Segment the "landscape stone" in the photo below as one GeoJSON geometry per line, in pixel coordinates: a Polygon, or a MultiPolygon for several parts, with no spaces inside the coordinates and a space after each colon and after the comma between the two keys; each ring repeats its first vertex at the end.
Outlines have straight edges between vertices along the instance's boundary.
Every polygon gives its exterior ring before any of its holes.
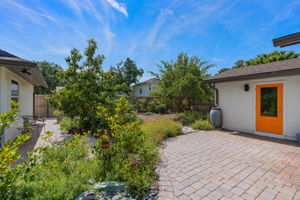
{"type": "Polygon", "coordinates": [[[113,182],[101,182],[94,184],[93,188],[95,188],[97,190],[101,192],[102,191],[113,192],[124,191],[125,189],[125,183],[112,181],[113,182]]]}

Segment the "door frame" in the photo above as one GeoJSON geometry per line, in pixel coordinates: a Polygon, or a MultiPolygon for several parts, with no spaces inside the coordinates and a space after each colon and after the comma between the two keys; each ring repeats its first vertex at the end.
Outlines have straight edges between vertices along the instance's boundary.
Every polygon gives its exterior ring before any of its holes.
{"type": "Polygon", "coordinates": [[[286,81],[282,80],[259,81],[255,82],[254,81],[252,86],[253,88],[252,92],[253,94],[253,100],[252,98],[253,104],[253,114],[252,112],[253,118],[253,133],[257,135],[272,137],[276,138],[285,139],[286,137],[287,130],[286,121],[287,110],[286,97],[286,88],[287,86],[286,81]],[[283,92],[282,96],[283,106],[283,134],[269,133],[264,132],[256,131],[256,93],[256,87],[257,85],[276,84],[280,84],[280,83],[284,85],[282,86],[283,92]]]}

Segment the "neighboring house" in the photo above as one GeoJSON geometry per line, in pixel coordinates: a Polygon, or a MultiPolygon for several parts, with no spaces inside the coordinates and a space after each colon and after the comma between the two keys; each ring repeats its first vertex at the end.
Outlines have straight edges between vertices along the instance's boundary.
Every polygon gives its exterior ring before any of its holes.
{"type": "Polygon", "coordinates": [[[132,87],[133,89],[133,97],[149,97],[151,92],[153,92],[155,89],[154,85],[155,86],[159,84],[159,79],[155,78],[150,79],[143,82],[137,84],[132,87]]]}
{"type": "Polygon", "coordinates": [[[232,69],[204,80],[209,83],[213,83],[216,90],[216,102],[223,112],[223,128],[228,129],[242,131],[267,136],[285,139],[296,140],[296,134],[300,132],[300,58],[297,58],[276,62],[240,68],[232,69]]]}
{"type": "Polygon", "coordinates": [[[0,113],[9,112],[10,108],[10,101],[13,100],[20,102],[19,109],[19,116],[17,122],[16,121],[10,129],[6,129],[3,137],[1,143],[5,143],[9,140],[15,139],[17,135],[17,127],[22,127],[23,123],[22,116],[28,115],[33,116],[33,104],[34,86],[42,86],[47,87],[47,86],[36,64],[32,62],[15,56],[4,51],[0,50],[0,103],[0,113]]]}

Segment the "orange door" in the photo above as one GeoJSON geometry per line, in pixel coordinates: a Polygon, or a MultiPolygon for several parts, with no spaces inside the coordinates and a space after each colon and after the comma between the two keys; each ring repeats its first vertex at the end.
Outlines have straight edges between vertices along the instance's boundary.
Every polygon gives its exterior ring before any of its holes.
{"type": "Polygon", "coordinates": [[[256,88],[256,131],[278,134],[283,134],[283,84],[279,83],[281,84],[273,84],[257,85],[256,88]]]}

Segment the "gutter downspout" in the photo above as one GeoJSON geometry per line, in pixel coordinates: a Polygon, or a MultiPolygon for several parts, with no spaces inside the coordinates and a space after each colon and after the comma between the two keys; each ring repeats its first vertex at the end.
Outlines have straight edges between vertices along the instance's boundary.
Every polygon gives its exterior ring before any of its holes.
{"type": "Polygon", "coordinates": [[[215,87],[215,83],[212,83],[212,85],[215,91],[214,93],[215,95],[215,106],[216,108],[219,104],[219,92],[217,88],[215,87]]]}

